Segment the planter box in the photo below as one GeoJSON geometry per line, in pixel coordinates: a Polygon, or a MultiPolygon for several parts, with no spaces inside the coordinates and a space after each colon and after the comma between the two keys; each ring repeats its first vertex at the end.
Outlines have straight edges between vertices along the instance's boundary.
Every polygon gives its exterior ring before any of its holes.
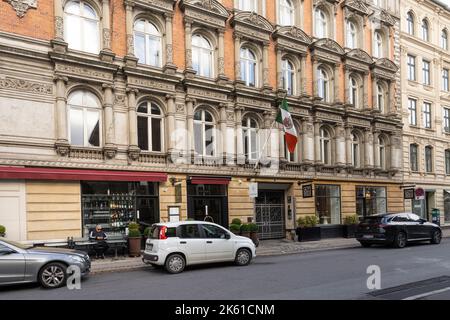
{"type": "Polygon", "coordinates": [[[321,240],[321,227],[308,227],[306,228],[298,228],[296,229],[296,233],[298,237],[298,241],[316,241],[321,240]]]}
{"type": "Polygon", "coordinates": [[[353,224],[349,225],[344,225],[343,228],[343,236],[346,238],[353,238],[355,237],[355,233],[357,229],[358,224],[353,224]]]}
{"type": "Polygon", "coordinates": [[[136,237],[134,238],[128,238],[128,242],[129,256],[132,257],[138,257],[140,256],[141,244],[141,237],[136,237]]]}
{"type": "Polygon", "coordinates": [[[343,225],[322,225],[320,226],[321,230],[321,237],[322,239],[335,238],[342,238],[343,236],[343,225]]]}

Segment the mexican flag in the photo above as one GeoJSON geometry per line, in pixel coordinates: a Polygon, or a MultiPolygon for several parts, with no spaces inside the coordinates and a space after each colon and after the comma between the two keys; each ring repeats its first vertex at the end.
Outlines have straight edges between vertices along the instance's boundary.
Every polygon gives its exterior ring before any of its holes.
{"type": "Polygon", "coordinates": [[[285,139],[289,152],[293,153],[295,150],[297,142],[297,134],[291,115],[289,111],[287,100],[284,98],[281,104],[276,118],[276,122],[282,124],[285,134],[285,139]]]}

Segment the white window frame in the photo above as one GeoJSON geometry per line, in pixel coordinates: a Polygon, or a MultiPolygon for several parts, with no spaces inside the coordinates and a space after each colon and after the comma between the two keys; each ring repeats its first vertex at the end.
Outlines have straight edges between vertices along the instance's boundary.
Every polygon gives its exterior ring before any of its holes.
{"type": "Polygon", "coordinates": [[[422,110],[423,116],[423,127],[427,129],[431,129],[432,125],[432,116],[431,118],[432,108],[431,103],[427,102],[423,102],[423,106],[422,110]]]}
{"type": "Polygon", "coordinates": [[[320,142],[320,158],[321,162],[326,165],[331,165],[331,136],[328,130],[322,127],[321,127],[319,131],[320,131],[320,138],[319,136],[320,142]]]}
{"type": "Polygon", "coordinates": [[[259,80],[258,78],[259,74],[258,70],[259,68],[258,57],[256,53],[251,49],[245,46],[243,46],[240,50],[241,75],[241,80],[243,80],[247,86],[253,87],[257,88],[259,84],[259,80]],[[253,64],[254,66],[254,86],[250,86],[250,65],[253,64]],[[247,78],[242,77],[242,72],[243,72],[242,68],[243,64],[245,69],[245,74],[247,78]],[[254,59],[251,58],[250,53],[254,56],[254,59]]]}
{"type": "Polygon", "coordinates": [[[446,107],[443,107],[443,131],[447,133],[450,133],[450,108],[446,107]]]}
{"type": "Polygon", "coordinates": [[[377,58],[381,58],[384,56],[383,47],[383,38],[382,34],[378,31],[375,31],[374,34],[374,42],[373,44],[374,48],[373,52],[373,56],[377,58]]]}
{"type": "Polygon", "coordinates": [[[214,78],[214,49],[212,44],[210,40],[206,37],[201,34],[194,34],[192,37],[192,60],[196,55],[199,62],[198,67],[199,65],[199,70],[197,70],[197,75],[209,78],[214,78]],[[194,45],[194,40],[196,37],[200,38],[208,44],[209,44],[209,47],[204,46],[200,46],[194,45]],[[205,65],[203,59],[204,54],[209,57],[208,61],[209,67],[210,73],[208,74],[205,73],[205,65]]]}
{"type": "Polygon", "coordinates": [[[429,30],[430,26],[427,20],[425,19],[422,20],[421,28],[422,34],[421,33],[422,39],[422,40],[428,42],[429,40],[429,34],[430,34],[429,30]]]}
{"type": "Polygon", "coordinates": [[[134,32],[135,50],[137,47],[136,42],[137,36],[135,35],[139,35],[144,37],[145,45],[144,47],[145,61],[137,61],[140,63],[156,67],[162,67],[162,37],[161,32],[156,24],[146,19],[139,19],[135,21],[133,31],[134,32]],[[154,65],[150,63],[151,57],[155,51],[154,51],[150,44],[152,40],[156,40],[159,42],[159,46],[156,51],[156,55],[158,56],[158,64],[154,65]],[[135,29],[138,22],[144,22],[144,32],[135,29]],[[157,34],[151,32],[151,25],[157,30],[157,34]]]}
{"type": "Polygon", "coordinates": [[[316,8],[314,12],[314,35],[319,38],[327,38],[329,34],[328,29],[329,24],[328,17],[327,13],[322,9],[320,8],[316,8]],[[319,34],[319,31],[321,31],[321,34],[319,34]]]}
{"type": "Polygon", "coordinates": [[[409,98],[408,101],[409,120],[409,124],[413,126],[417,126],[417,100],[415,99],[409,98]]]}
{"type": "Polygon", "coordinates": [[[322,98],[324,102],[329,102],[331,94],[330,89],[330,77],[328,73],[323,67],[319,67],[317,70],[317,80],[318,92],[318,96],[322,98]]]}
{"type": "Polygon", "coordinates": [[[352,21],[347,21],[346,30],[346,46],[349,48],[353,49],[357,47],[358,45],[357,36],[358,30],[356,24],[352,21]]]}
{"type": "Polygon", "coordinates": [[[414,16],[410,10],[407,14],[407,33],[411,35],[414,35],[415,31],[415,25],[414,27],[415,20],[414,16]]]}
{"type": "Polygon", "coordinates": [[[353,132],[351,133],[352,137],[352,141],[351,156],[352,166],[356,168],[362,167],[361,166],[361,145],[359,137],[356,133],[353,132]]]}
{"type": "Polygon", "coordinates": [[[287,94],[292,96],[296,94],[296,76],[295,65],[292,61],[285,57],[282,61],[282,71],[283,89],[286,90],[287,94]],[[290,77],[292,85],[291,86],[290,91],[288,87],[289,79],[290,77]],[[293,68],[289,68],[289,64],[291,67],[293,68]]]}
{"type": "MultiPolygon", "coordinates": [[[[154,152],[164,152],[165,148],[164,137],[165,128],[164,127],[164,115],[162,110],[159,105],[153,102],[149,101],[146,101],[139,103],[137,110],[136,108],[136,113],[137,117],[147,118],[147,128],[148,150],[142,149],[143,151],[154,152]],[[160,119],[160,138],[161,150],[153,150],[152,131],[152,119],[160,119]],[[155,115],[151,113],[151,109],[153,105],[157,107],[160,111],[160,115],[155,115]],[[139,112],[139,107],[146,102],[147,105],[147,113],[139,112]]],[[[139,139],[138,144],[139,146],[139,139]]]]}
{"type": "Polygon", "coordinates": [[[257,159],[260,153],[260,144],[259,125],[257,119],[249,116],[245,116],[243,121],[247,124],[242,126],[242,130],[244,142],[244,151],[246,159],[252,161],[257,159]],[[255,134],[256,146],[253,146],[252,139],[252,134],[255,134]],[[249,152],[245,152],[245,140],[247,143],[249,152]],[[253,120],[256,124],[256,127],[251,127],[251,123],[253,120]],[[251,155],[254,154],[254,156],[251,155]]]}
{"type": "Polygon", "coordinates": [[[450,85],[449,81],[449,77],[450,73],[449,74],[449,69],[445,68],[443,68],[442,71],[442,83],[441,90],[448,92],[450,88],[449,85],[450,85]]]}
{"type": "Polygon", "coordinates": [[[442,29],[441,32],[441,48],[445,50],[448,50],[448,31],[446,29],[442,29]]]}
{"type": "Polygon", "coordinates": [[[379,161],[380,167],[382,170],[386,170],[386,147],[384,138],[380,137],[378,139],[378,143],[379,161]]]}
{"type": "Polygon", "coordinates": [[[295,6],[292,0],[279,0],[279,24],[283,26],[288,26],[295,25],[295,6]]]}
{"type": "Polygon", "coordinates": [[[423,59],[422,62],[422,70],[423,84],[426,85],[430,86],[431,84],[431,62],[427,60],[423,59]]]}
{"type": "Polygon", "coordinates": [[[359,100],[358,83],[357,79],[353,76],[350,76],[349,81],[349,102],[354,106],[352,107],[358,108],[359,106],[358,104],[359,100]]]}
{"type": "Polygon", "coordinates": [[[238,0],[237,3],[237,8],[240,10],[245,11],[258,12],[258,1],[260,0],[238,0]]]}
{"type": "Polygon", "coordinates": [[[217,137],[216,130],[216,125],[214,115],[209,111],[202,108],[200,109],[195,110],[194,114],[194,116],[196,112],[201,112],[201,120],[195,120],[194,118],[194,131],[193,135],[195,140],[199,137],[195,137],[195,124],[200,124],[202,127],[202,153],[197,153],[197,150],[195,150],[195,143],[194,146],[194,151],[195,151],[197,155],[199,155],[203,157],[215,157],[217,153],[216,146],[217,148],[217,144],[216,137],[217,137]],[[213,154],[211,155],[207,155],[206,152],[206,125],[211,125],[212,127],[212,131],[211,135],[213,140],[213,154]],[[209,113],[211,115],[212,121],[213,122],[206,121],[205,118],[205,112],[209,113]]]}
{"type": "Polygon", "coordinates": [[[407,55],[407,62],[408,80],[411,81],[416,81],[416,57],[412,55],[407,55]]]}

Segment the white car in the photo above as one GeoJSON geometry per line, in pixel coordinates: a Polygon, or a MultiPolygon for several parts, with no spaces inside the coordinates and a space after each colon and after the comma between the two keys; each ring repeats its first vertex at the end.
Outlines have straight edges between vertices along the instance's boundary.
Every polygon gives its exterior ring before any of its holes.
{"type": "Polygon", "coordinates": [[[187,265],[191,265],[207,263],[233,261],[240,266],[248,265],[252,259],[256,256],[256,248],[251,239],[244,237],[235,235],[221,226],[213,223],[200,221],[185,221],[181,222],[159,223],[152,226],[143,256],[143,262],[153,265],[154,267],[163,266],[170,273],[181,273],[187,265]]]}

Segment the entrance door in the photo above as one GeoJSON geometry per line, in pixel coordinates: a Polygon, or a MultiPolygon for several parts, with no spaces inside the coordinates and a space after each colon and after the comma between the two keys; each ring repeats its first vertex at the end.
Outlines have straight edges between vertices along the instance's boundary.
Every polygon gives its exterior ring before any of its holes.
{"type": "Polygon", "coordinates": [[[258,190],[258,196],[255,200],[255,219],[258,226],[258,235],[260,239],[266,239],[285,238],[285,210],[284,191],[274,190],[258,190]]]}
{"type": "Polygon", "coordinates": [[[223,225],[223,197],[191,197],[191,208],[189,217],[195,220],[213,222],[218,224],[223,225]]]}

